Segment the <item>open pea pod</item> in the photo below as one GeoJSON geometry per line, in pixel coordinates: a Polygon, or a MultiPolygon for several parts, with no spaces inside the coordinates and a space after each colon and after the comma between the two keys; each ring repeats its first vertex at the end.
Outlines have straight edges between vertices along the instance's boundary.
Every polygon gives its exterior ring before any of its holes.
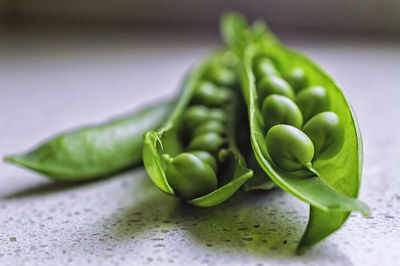
{"type": "MultiPolygon", "coordinates": [[[[228,76],[224,71],[215,70],[216,66],[220,66],[225,69],[229,68],[236,73],[236,69],[232,69],[232,60],[236,59],[232,52],[219,51],[212,54],[189,73],[184,83],[183,90],[172,115],[158,131],[147,131],[144,136],[143,161],[147,172],[152,181],[163,191],[168,194],[184,198],[190,204],[201,207],[210,207],[221,203],[230,198],[247,180],[253,176],[253,171],[247,168],[244,160],[235,143],[235,128],[238,127],[240,111],[236,96],[240,93],[235,75],[228,76]],[[221,111],[226,115],[223,124],[225,128],[223,135],[224,140],[219,150],[213,154],[219,166],[215,172],[218,180],[218,186],[207,190],[207,192],[196,196],[186,196],[187,187],[181,188],[170,180],[177,180],[173,173],[169,173],[168,167],[172,168],[170,162],[172,157],[178,158],[180,154],[201,148],[191,148],[196,141],[192,139],[193,143],[188,146],[192,134],[206,127],[193,124],[196,129],[189,129],[187,123],[193,123],[193,119],[185,120],[185,116],[190,113],[189,108],[195,106],[197,91],[201,82],[210,82],[210,80],[215,83],[219,79],[218,86],[224,86],[223,90],[229,90],[227,101],[213,105],[214,110],[221,111]],[[218,72],[217,78],[210,77],[218,72]]],[[[191,169],[183,169],[186,174],[179,177],[196,183],[197,169],[190,173],[191,169]]],[[[200,103],[207,105],[215,96],[211,93],[211,98],[200,103]]],[[[212,115],[205,117],[205,124],[214,119],[212,115]]],[[[212,140],[204,145],[214,145],[212,140]]],[[[182,165],[176,164],[176,169],[182,165]]],[[[214,124],[219,124],[216,119],[214,124]]],[[[206,170],[211,169],[207,165],[206,170]]],[[[197,104],[194,108],[199,108],[197,104]]]]}
{"type": "MultiPolygon", "coordinates": [[[[238,45],[230,43],[240,57],[242,89],[243,95],[247,105],[250,127],[251,144],[256,158],[260,165],[272,180],[280,187],[287,192],[310,204],[310,215],[307,227],[298,247],[298,252],[303,252],[323,239],[341,227],[351,211],[356,210],[368,215],[370,211],[366,204],[356,199],[360,185],[362,169],[362,143],[360,131],[353,111],[342,91],[332,78],[313,62],[304,56],[288,49],[278,42],[275,37],[271,38],[272,34],[267,31],[262,39],[259,34],[257,39],[253,37],[247,39],[246,44],[239,45],[242,49],[237,49],[238,45]],[[302,69],[307,77],[308,86],[324,86],[330,101],[329,111],[334,112],[339,118],[344,128],[343,144],[338,154],[328,159],[313,161],[313,166],[308,165],[308,169],[293,171],[282,170],[272,159],[268,151],[266,137],[267,131],[260,106],[260,96],[257,87],[257,74],[254,70],[254,63],[257,58],[267,58],[278,71],[270,76],[279,76],[292,70],[298,68],[302,69]]],[[[239,29],[238,25],[244,25],[240,15],[234,14],[224,18],[222,22],[225,29],[229,27],[239,29]]],[[[231,37],[226,41],[229,43],[236,38],[231,37]]]]}

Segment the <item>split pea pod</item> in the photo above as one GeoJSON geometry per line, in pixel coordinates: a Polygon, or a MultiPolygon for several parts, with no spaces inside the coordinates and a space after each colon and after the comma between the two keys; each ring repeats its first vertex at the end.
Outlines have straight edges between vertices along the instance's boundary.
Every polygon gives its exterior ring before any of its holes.
{"type": "Polygon", "coordinates": [[[223,18],[221,27],[226,43],[238,54],[241,76],[242,93],[247,105],[251,144],[256,158],[260,166],[276,184],[289,193],[310,204],[310,215],[308,224],[297,250],[301,252],[314,245],[341,227],[351,211],[356,210],[368,215],[370,211],[366,204],[356,199],[360,185],[362,164],[362,145],[360,132],[354,113],[342,91],[329,75],[308,58],[287,48],[279,42],[275,36],[259,23],[252,28],[247,26],[244,18],[237,14],[229,14],[223,18]],[[272,101],[265,103],[265,98],[273,95],[288,96],[288,90],[293,96],[294,104],[300,110],[305,122],[303,126],[295,127],[286,119],[279,119],[283,113],[287,117],[292,117],[296,108],[285,108],[284,102],[272,101]],[[291,90],[274,87],[261,80],[271,80],[273,76],[283,78],[291,90]],[[270,64],[267,69],[276,69],[277,74],[269,70],[264,72],[266,61],[270,64]],[[275,121],[272,127],[267,123],[273,119],[275,121]]]}
{"type": "Polygon", "coordinates": [[[91,180],[109,175],[116,172],[141,163],[142,161],[141,153],[143,146],[143,133],[149,130],[157,128],[168,116],[172,110],[173,102],[167,102],[147,107],[128,116],[120,118],[116,118],[101,124],[82,128],[62,134],[40,144],[29,152],[19,155],[6,156],[5,160],[7,161],[43,174],[56,181],[73,182],[91,180]]]}
{"type": "Polygon", "coordinates": [[[170,195],[179,197],[190,204],[202,207],[210,207],[221,203],[230,198],[247,180],[253,176],[253,171],[247,168],[245,162],[236,145],[236,129],[246,122],[239,119],[244,107],[238,104],[238,97],[240,93],[237,81],[237,70],[231,60],[236,58],[231,51],[218,51],[213,53],[191,71],[185,80],[182,92],[175,109],[170,117],[161,127],[158,131],[147,131],[144,136],[143,161],[147,172],[150,178],[161,190],[170,195]]]}

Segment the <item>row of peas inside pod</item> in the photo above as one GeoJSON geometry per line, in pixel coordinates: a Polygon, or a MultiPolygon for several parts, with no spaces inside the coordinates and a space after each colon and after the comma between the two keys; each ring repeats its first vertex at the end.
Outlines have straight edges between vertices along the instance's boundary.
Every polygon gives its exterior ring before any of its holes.
{"type": "Polygon", "coordinates": [[[173,158],[167,154],[163,154],[168,164],[165,172],[167,181],[179,197],[189,200],[203,196],[217,189],[220,185],[217,176],[225,157],[228,152],[228,121],[230,118],[232,110],[230,108],[235,96],[233,90],[237,83],[237,78],[234,69],[219,65],[212,65],[204,75],[195,87],[191,100],[184,113],[180,130],[180,136],[184,143],[184,151],[173,158]]]}
{"type": "Polygon", "coordinates": [[[330,111],[330,100],[325,88],[316,84],[310,84],[307,74],[302,68],[296,67],[286,72],[280,71],[276,64],[272,59],[265,56],[255,57],[252,65],[256,80],[256,88],[266,136],[267,151],[273,163],[281,169],[290,172],[306,169],[317,175],[319,174],[311,167],[314,160],[331,158],[339,152],[344,142],[344,130],[340,120],[336,113],[330,111]]]}

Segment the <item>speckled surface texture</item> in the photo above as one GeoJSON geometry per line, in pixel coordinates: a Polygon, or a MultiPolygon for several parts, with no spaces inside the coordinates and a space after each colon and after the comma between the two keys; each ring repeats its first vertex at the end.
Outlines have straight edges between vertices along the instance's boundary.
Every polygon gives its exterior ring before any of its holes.
{"type": "MultiPolygon", "coordinates": [[[[360,198],[370,204],[374,214],[366,219],[355,212],[340,231],[302,256],[293,255],[307,220],[308,206],[280,190],[247,194],[240,193],[226,203],[211,209],[193,208],[165,195],[152,185],[142,168],[122,173],[112,178],[79,185],[53,184],[40,175],[0,162],[0,265],[281,265],[396,265],[400,259],[400,177],[400,127],[398,122],[400,113],[400,40],[373,42],[369,39],[339,38],[292,37],[283,38],[289,46],[304,52],[324,67],[342,84],[358,116],[363,135],[365,155],[363,180],[360,198]]],[[[57,35],[50,38],[27,34],[13,35],[1,34],[0,39],[0,155],[22,151],[47,136],[78,125],[100,121],[133,108],[140,104],[171,95],[188,67],[217,43],[212,36],[180,36],[143,34],[138,36],[57,35]]]]}

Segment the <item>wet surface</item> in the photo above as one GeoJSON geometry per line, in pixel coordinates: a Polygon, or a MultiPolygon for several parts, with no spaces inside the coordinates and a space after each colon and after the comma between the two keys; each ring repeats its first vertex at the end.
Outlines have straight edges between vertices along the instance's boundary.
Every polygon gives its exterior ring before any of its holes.
{"type": "MultiPolygon", "coordinates": [[[[279,189],[268,192],[240,192],[227,202],[214,208],[204,209],[192,207],[164,194],[154,187],[142,168],[122,173],[114,177],[84,184],[54,184],[40,175],[0,162],[0,265],[7,265],[273,265],[277,264],[300,265],[393,265],[400,259],[399,248],[400,181],[398,174],[400,167],[400,127],[397,122],[400,114],[400,63],[400,44],[385,42],[367,43],[363,40],[308,40],[287,38],[287,43],[309,55],[325,68],[342,84],[358,116],[364,140],[364,172],[360,198],[369,204],[373,211],[372,216],[366,218],[354,212],[341,230],[302,256],[295,256],[294,251],[307,222],[308,206],[279,189]]],[[[2,42],[0,72],[1,87],[0,92],[0,155],[24,150],[44,137],[77,125],[100,120],[128,110],[144,102],[162,98],[173,93],[187,68],[217,43],[208,37],[181,37],[162,43],[156,37],[148,36],[124,38],[119,40],[85,39],[75,35],[65,43],[65,37],[50,41],[27,38],[33,44],[24,49],[25,40],[2,42]],[[20,43],[11,48],[6,43],[20,43]]]]}

